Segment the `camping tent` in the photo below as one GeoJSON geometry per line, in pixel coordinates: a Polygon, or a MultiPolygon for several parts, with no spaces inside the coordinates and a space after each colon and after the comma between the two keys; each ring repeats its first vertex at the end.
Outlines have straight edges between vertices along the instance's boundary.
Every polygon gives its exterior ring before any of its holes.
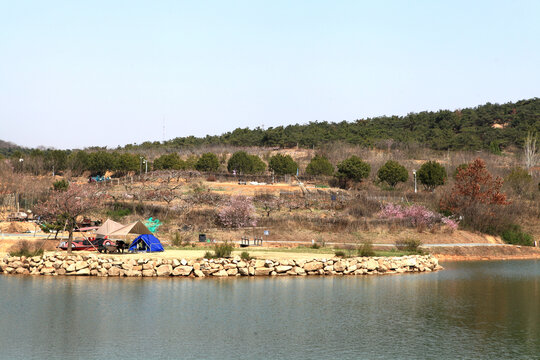
{"type": "Polygon", "coordinates": [[[164,251],[164,249],[158,238],[151,234],[144,234],[137,237],[132,243],[129,248],[130,252],[134,251],[145,252],[155,252],[164,251]]]}
{"type": "Polygon", "coordinates": [[[130,234],[146,234],[151,235],[152,233],[141,221],[137,221],[135,222],[127,225],[113,231],[108,235],[115,236],[124,236],[130,234]]]}
{"type": "Polygon", "coordinates": [[[108,219],[96,230],[96,234],[105,236],[109,235],[113,232],[124,227],[124,225],[114,221],[110,219],[108,219]]]}

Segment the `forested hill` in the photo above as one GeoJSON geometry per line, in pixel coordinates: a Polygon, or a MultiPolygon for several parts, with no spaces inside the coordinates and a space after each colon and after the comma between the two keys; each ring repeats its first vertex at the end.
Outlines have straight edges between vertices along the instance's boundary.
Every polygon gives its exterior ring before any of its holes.
{"type": "Polygon", "coordinates": [[[238,129],[218,136],[194,137],[180,137],[164,142],[148,142],[138,145],[126,145],[126,150],[162,147],[171,148],[180,148],[188,146],[227,144],[238,146],[284,147],[298,146],[303,147],[311,147],[338,141],[367,146],[372,146],[383,140],[392,139],[397,142],[406,143],[418,143],[437,150],[482,149],[501,149],[510,145],[521,145],[528,131],[540,133],[540,97],[513,103],[499,104],[488,103],[477,107],[450,111],[445,111],[412,113],[405,116],[385,116],[338,123],[320,122],[311,122],[305,125],[293,125],[264,129],[259,128],[251,129],[238,129]]]}

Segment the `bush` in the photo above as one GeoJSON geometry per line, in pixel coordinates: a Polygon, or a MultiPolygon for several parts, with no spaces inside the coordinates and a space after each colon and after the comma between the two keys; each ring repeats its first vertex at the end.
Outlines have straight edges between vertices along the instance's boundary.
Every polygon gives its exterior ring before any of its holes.
{"type": "Polygon", "coordinates": [[[171,241],[172,245],[178,247],[184,247],[190,245],[190,242],[192,234],[190,233],[184,233],[176,232],[173,236],[172,240],[171,241]]]}
{"type": "Polygon", "coordinates": [[[56,191],[62,191],[67,190],[69,186],[69,182],[64,179],[56,181],[53,184],[53,189],[56,191]]]}
{"type": "Polygon", "coordinates": [[[256,226],[257,222],[255,208],[251,200],[251,198],[243,196],[232,196],[229,201],[228,204],[221,208],[218,214],[219,220],[223,226],[231,228],[239,228],[251,226],[256,226]]]}
{"type": "Polygon", "coordinates": [[[426,189],[432,191],[438,186],[443,185],[445,181],[447,176],[445,168],[436,161],[428,161],[421,166],[417,173],[418,179],[421,184],[423,184],[426,189]]]}
{"type": "Polygon", "coordinates": [[[346,255],[345,251],[341,250],[337,250],[335,251],[335,255],[336,257],[340,257],[342,258],[346,257],[346,255]]]}
{"type": "Polygon", "coordinates": [[[270,158],[269,163],[269,169],[273,171],[277,175],[293,175],[297,173],[298,166],[296,162],[292,159],[293,158],[289,155],[276,154],[270,158]]]}
{"type": "Polygon", "coordinates": [[[217,156],[215,154],[211,153],[205,153],[198,159],[195,165],[195,169],[202,172],[210,172],[217,171],[219,167],[219,160],[217,156]]]}
{"type": "Polygon", "coordinates": [[[316,155],[310,162],[306,168],[306,174],[315,176],[320,175],[332,176],[334,173],[334,167],[326,157],[320,155],[316,155]]]}
{"type": "Polygon", "coordinates": [[[531,235],[522,231],[519,225],[512,224],[508,229],[504,230],[501,234],[502,239],[508,244],[528,246],[533,246],[533,240],[531,235]]]}
{"type": "Polygon", "coordinates": [[[378,171],[377,176],[381,182],[385,182],[393,188],[395,187],[398,182],[406,182],[408,179],[408,172],[406,168],[395,161],[389,159],[378,171]]]}
{"type": "Polygon", "coordinates": [[[250,252],[244,251],[243,251],[240,256],[242,260],[246,261],[250,261],[252,258],[249,253],[250,252]]]}
{"type": "Polygon", "coordinates": [[[321,247],[319,244],[315,243],[314,243],[309,247],[312,249],[320,249],[321,247]]]}
{"type": "Polygon", "coordinates": [[[186,169],[186,162],[181,159],[177,153],[173,153],[169,154],[165,154],[154,160],[153,165],[154,170],[164,170],[168,169],[181,170],[186,169]]]}
{"type": "Polygon", "coordinates": [[[375,254],[372,243],[369,241],[364,241],[357,251],[358,256],[365,257],[375,256],[375,254]]]}
{"type": "Polygon", "coordinates": [[[226,258],[230,257],[234,247],[232,244],[226,241],[226,242],[220,244],[216,244],[214,247],[214,251],[215,257],[220,258],[226,258]]]}
{"type": "Polygon", "coordinates": [[[395,245],[398,250],[399,250],[418,253],[422,253],[422,251],[419,247],[423,244],[420,240],[416,239],[402,239],[404,240],[400,240],[396,241],[395,245]]]}
{"type": "Polygon", "coordinates": [[[203,258],[207,259],[211,259],[216,258],[216,256],[213,252],[207,251],[206,251],[203,257],[203,258]]]}
{"type": "Polygon", "coordinates": [[[24,257],[42,256],[44,252],[45,251],[41,248],[38,249],[32,248],[31,244],[27,241],[19,241],[15,247],[14,248],[14,249],[9,252],[9,256],[15,256],[19,257],[26,256],[24,257]]]}
{"type": "Polygon", "coordinates": [[[338,178],[350,180],[356,182],[360,182],[369,176],[371,169],[370,165],[362,160],[358,157],[354,155],[343,161],[337,165],[338,170],[336,174],[338,178]]]}
{"type": "Polygon", "coordinates": [[[233,154],[229,160],[227,164],[227,168],[229,172],[233,172],[234,169],[237,172],[243,174],[253,174],[260,173],[264,172],[266,168],[266,164],[256,155],[250,155],[243,151],[238,151],[233,154]]]}
{"type": "Polygon", "coordinates": [[[516,194],[521,196],[525,194],[529,190],[532,183],[532,177],[527,170],[517,167],[512,169],[509,175],[506,177],[505,182],[514,192],[516,194]]]}

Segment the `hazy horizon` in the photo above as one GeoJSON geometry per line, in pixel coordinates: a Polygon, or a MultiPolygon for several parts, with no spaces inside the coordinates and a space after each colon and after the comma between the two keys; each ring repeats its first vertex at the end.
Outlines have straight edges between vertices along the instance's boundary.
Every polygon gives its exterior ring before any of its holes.
{"type": "Polygon", "coordinates": [[[248,1],[217,2],[137,1],[111,3],[104,1],[85,3],[65,1],[37,2],[0,1],[0,139],[28,147],[81,148],[92,146],[114,147],[146,141],[162,141],[178,137],[216,135],[242,127],[271,127],[316,121],[339,122],[386,115],[403,115],[414,112],[473,107],[487,103],[503,103],[538,97],[540,92],[539,50],[540,26],[536,20],[540,5],[534,1],[469,3],[462,1],[443,4],[420,1],[407,4],[396,1],[371,4],[349,1],[332,2],[314,1],[260,3],[248,1]]]}

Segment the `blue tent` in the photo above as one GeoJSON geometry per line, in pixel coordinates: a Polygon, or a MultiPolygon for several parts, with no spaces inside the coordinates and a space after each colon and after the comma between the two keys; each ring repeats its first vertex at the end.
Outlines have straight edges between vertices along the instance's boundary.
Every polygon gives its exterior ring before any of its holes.
{"type": "Polygon", "coordinates": [[[128,250],[131,252],[157,252],[164,251],[164,249],[158,238],[153,235],[149,234],[143,234],[134,239],[128,250]]]}

